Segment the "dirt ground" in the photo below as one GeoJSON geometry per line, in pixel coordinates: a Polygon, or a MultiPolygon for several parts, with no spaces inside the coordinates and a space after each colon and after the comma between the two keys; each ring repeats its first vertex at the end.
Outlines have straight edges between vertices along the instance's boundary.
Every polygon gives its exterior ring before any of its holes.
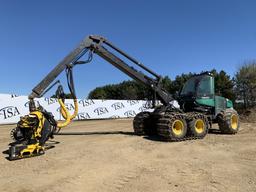
{"type": "MultiPolygon", "coordinates": [[[[157,137],[150,138],[137,136],[133,135],[132,124],[131,118],[124,120],[108,120],[75,122],[64,130],[62,131],[63,135],[56,135],[53,141],[60,142],[55,144],[55,148],[47,150],[45,155],[37,157],[24,159],[16,161],[9,161],[5,158],[7,154],[2,154],[0,160],[0,191],[3,192],[80,192],[90,191],[97,192],[111,191],[135,192],[139,191],[152,192],[163,192],[167,191],[178,192],[191,192],[195,191],[220,192],[234,192],[238,191],[245,192],[256,192],[256,124],[242,124],[240,132],[236,135],[221,135],[217,133],[210,133],[202,140],[194,140],[175,143],[159,141],[157,137]]],[[[0,150],[5,151],[8,147],[8,143],[12,141],[9,137],[9,133],[13,125],[0,126],[0,150]]]]}

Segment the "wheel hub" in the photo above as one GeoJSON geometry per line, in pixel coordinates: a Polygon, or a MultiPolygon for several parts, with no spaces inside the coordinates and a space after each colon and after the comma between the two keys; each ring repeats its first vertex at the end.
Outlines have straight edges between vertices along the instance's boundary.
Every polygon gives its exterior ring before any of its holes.
{"type": "Polygon", "coordinates": [[[180,120],[175,120],[173,123],[172,128],[173,132],[177,135],[181,135],[183,133],[184,127],[183,122],[180,120]]]}
{"type": "Polygon", "coordinates": [[[238,116],[234,114],[231,116],[231,125],[232,129],[236,130],[238,127],[238,116]]]}
{"type": "Polygon", "coordinates": [[[200,134],[204,132],[203,131],[205,130],[205,124],[203,120],[201,119],[197,119],[195,123],[195,128],[196,132],[200,134]]]}

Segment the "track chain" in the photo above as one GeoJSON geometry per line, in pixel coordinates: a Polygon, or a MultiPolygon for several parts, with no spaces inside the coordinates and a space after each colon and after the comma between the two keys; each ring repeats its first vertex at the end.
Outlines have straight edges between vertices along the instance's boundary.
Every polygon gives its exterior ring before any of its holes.
{"type": "Polygon", "coordinates": [[[137,114],[134,119],[133,122],[134,133],[137,135],[145,135],[145,130],[147,125],[146,125],[145,121],[148,117],[149,119],[150,113],[148,112],[142,112],[138,114],[137,114]]]}
{"type": "Polygon", "coordinates": [[[205,120],[207,126],[206,127],[207,130],[206,131],[208,134],[209,124],[207,117],[203,114],[195,112],[183,113],[174,112],[170,112],[160,116],[157,121],[156,126],[158,135],[162,137],[167,140],[172,141],[178,142],[188,140],[193,140],[200,139],[204,138],[200,136],[192,136],[188,134],[186,134],[186,136],[182,138],[171,138],[171,133],[169,125],[175,119],[179,118],[184,120],[187,122],[191,121],[193,118],[198,117],[199,117],[205,120]]]}

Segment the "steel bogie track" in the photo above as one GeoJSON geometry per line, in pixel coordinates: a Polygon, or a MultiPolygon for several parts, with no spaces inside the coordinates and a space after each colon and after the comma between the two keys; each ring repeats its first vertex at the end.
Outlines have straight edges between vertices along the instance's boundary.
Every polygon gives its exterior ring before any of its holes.
{"type": "MultiPolygon", "coordinates": [[[[156,129],[156,134],[162,138],[163,140],[177,142],[181,141],[190,140],[202,139],[207,135],[210,125],[207,116],[201,113],[195,112],[184,113],[176,112],[167,112],[163,114],[156,114],[154,115],[155,121],[154,125],[152,125],[152,129],[156,129]],[[171,124],[176,120],[178,120],[185,123],[183,128],[186,132],[184,136],[179,137],[175,137],[173,134],[171,124]],[[198,118],[204,122],[204,133],[203,133],[199,135],[192,134],[191,130],[192,128],[190,127],[193,120],[197,120],[198,118]]],[[[140,116],[140,123],[144,121],[141,118],[140,116]]]]}

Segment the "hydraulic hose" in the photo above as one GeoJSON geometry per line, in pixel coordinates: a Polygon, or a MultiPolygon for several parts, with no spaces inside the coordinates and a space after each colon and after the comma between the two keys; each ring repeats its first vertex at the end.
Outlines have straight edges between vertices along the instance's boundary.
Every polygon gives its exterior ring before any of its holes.
{"type": "Polygon", "coordinates": [[[60,105],[60,110],[63,116],[63,114],[65,114],[65,118],[66,117],[64,122],[58,122],[57,125],[58,128],[62,128],[68,125],[71,121],[71,116],[64,103],[62,100],[63,99],[58,99],[58,101],[60,105]]]}
{"type": "MultiPolygon", "coordinates": [[[[73,72],[72,70],[73,68],[69,66],[69,67],[66,68],[67,83],[71,94],[73,99],[74,105],[75,107],[74,112],[70,118],[72,121],[75,118],[78,113],[78,104],[75,92],[75,88],[73,78],[73,72]]],[[[66,119],[67,119],[67,116],[62,107],[60,111],[61,113],[63,118],[66,119]]],[[[89,58],[88,61],[85,62],[90,62],[89,58]]]]}
{"type": "MultiPolygon", "coordinates": [[[[73,120],[76,116],[78,113],[78,104],[77,99],[73,99],[75,108],[74,111],[75,112],[71,115],[70,119],[73,120]]],[[[63,108],[61,108],[61,111],[60,109],[62,117],[65,119],[67,119],[67,117],[66,113],[65,113],[63,108]]]]}

